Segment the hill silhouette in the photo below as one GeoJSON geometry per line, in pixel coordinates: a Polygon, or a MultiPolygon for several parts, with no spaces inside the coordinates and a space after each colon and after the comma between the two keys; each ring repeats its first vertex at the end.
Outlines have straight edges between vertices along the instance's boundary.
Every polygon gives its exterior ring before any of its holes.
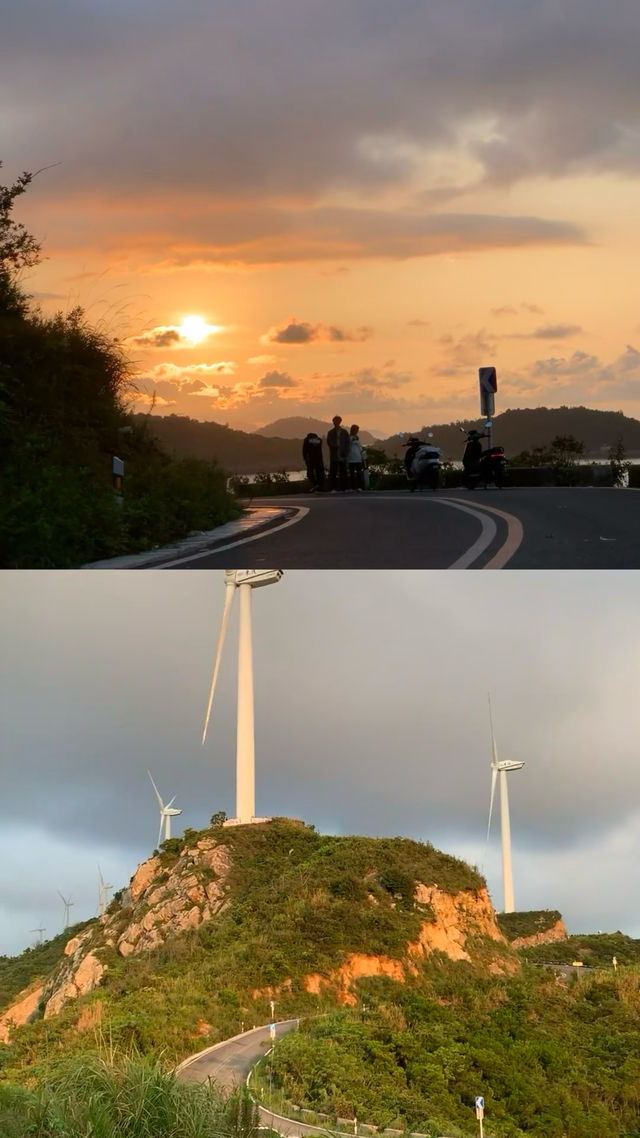
{"type": "MultiPolygon", "coordinates": [[[[254,433],[264,437],[290,439],[288,438],[303,439],[309,432],[315,432],[325,439],[328,430],[332,428],[332,423],[315,418],[295,417],[288,417],[279,419],[258,429],[254,433]]],[[[375,444],[375,437],[363,428],[359,433],[360,441],[365,445],[375,444]]],[[[349,429],[351,423],[343,422],[344,428],[349,429]]]]}
{"type": "MultiPolygon", "coordinates": [[[[584,458],[606,459],[610,448],[621,437],[628,457],[640,457],[640,421],[626,416],[621,412],[595,410],[583,407],[564,407],[554,408],[541,407],[533,409],[521,409],[507,410],[494,418],[493,441],[503,445],[508,456],[539,447],[548,448],[555,437],[572,435],[585,446],[584,458]]],[[[441,447],[445,458],[459,459],[464,448],[464,438],[460,428],[466,431],[472,428],[483,430],[484,419],[476,419],[425,427],[413,433],[422,435],[428,431],[433,431],[435,442],[441,447]]],[[[404,438],[398,434],[379,444],[391,455],[402,455],[404,438]]]]}
{"type": "MultiPolygon", "coordinates": [[[[138,424],[145,427],[166,449],[177,457],[193,457],[216,462],[230,474],[248,474],[302,469],[302,440],[309,429],[325,435],[327,425],[322,420],[300,419],[279,420],[253,433],[237,430],[215,422],[203,422],[180,415],[159,416],[142,414],[134,417],[138,424]],[[293,430],[292,424],[298,424],[299,437],[271,436],[272,429],[293,430]]],[[[626,416],[622,412],[602,411],[579,407],[508,410],[497,416],[494,422],[494,440],[504,446],[508,456],[538,447],[548,447],[557,435],[572,435],[585,444],[585,458],[606,459],[610,447],[621,437],[628,457],[640,458],[640,421],[626,416]]],[[[483,420],[464,420],[459,423],[435,424],[413,432],[419,435],[431,430],[446,459],[459,460],[465,445],[460,429],[480,428],[483,420]]],[[[364,431],[360,434],[367,444],[382,448],[390,456],[402,456],[405,438],[397,434],[378,441],[364,431]]],[[[325,447],[325,462],[329,458],[325,447]]]]}

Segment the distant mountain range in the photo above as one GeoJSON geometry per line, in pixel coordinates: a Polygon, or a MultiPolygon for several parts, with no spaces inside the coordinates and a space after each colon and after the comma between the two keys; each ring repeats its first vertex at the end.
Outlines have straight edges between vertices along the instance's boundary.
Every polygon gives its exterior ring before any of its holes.
{"type": "MultiPolygon", "coordinates": [[[[290,417],[279,419],[253,432],[264,437],[288,439],[303,439],[309,432],[314,432],[325,438],[328,431],[332,427],[332,423],[313,418],[297,417],[290,417]]],[[[365,445],[373,445],[376,441],[376,437],[366,430],[359,430],[360,441],[365,445]]],[[[352,424],[343,422],[343,426],[348,430],[352,424]]]]}
{"type": "MultiPolygon", "coordinates": [[[[179,415],[160,416],[139,414],[134,417],[139,424],[146,423],[149,430],[168,450],[179,456],[193,456],[217,461],[229,473],[251,473],[302,469],[302,440],[308,432],[314,430],[325,438],[329,425],[321,420],[298,417],[280,419],[252,433],[236,430],[214,422],[202,422],[179,415]]],[[[628,457],[640,458],[640,422],[619,412],[594,410],[582,407],[541,408],[506,411],[494,420],[494,440],[504,446],[508,456],[550,444],[555,435],[572,435],[585,444],[585,457],[606,458],[611,445],[621,437],[628,457]]],[[[462,422],[428,426],[412,432],[422,435],[430,430],[446,458],[459,458],[465,445],[461,429],[481,428],[483,420],[466,420],[462,422]]],[[[363,429],[359,435],[366,444],[382,448],[390,455],[403,454],[403,441],[412,431],[380,441],[363,429]]]]}

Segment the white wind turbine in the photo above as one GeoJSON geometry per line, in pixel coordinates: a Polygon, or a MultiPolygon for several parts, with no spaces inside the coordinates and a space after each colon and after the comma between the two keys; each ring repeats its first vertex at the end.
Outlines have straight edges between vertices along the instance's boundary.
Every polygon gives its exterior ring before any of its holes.
{"type": "Polygon", "coordinates": [[[182,809],[172,807],[175,800],[175,795],[165,806],[149,770],[147,771],[152,784],[160,809],[160,825],[157,843],[159,847],[162,836],[163,824],[164,826],[164,838],[161,840],[168,840],[171,836],[171,818],[182,814],[182,809]]]}
{"type": "Polygon", "coordinates": [[[46,929],[43,925],[39,927],[34,929],[35,930],[30,930],[31,932],[38,933],[39,937],[36,943],[39,945],[43,944],[44,938],[44,934],[46,929]]]}
{"type": "Polygon", "coordinates": [[[113,887],[110,883],[106,883],[104,880],[99,864],[98,863],[99,881],[99,896],[98,915],[101,916],[105,913],[109,902],[108,893],[113,887]]]}
{"type": "Polygon", "coordinates": [[[75,903],[70,898],[65,898],[60,891],[57,891],[59,896],[63,903],[64,907],[64,924],[63,929],[66,929],[70,923],[70,909],[75,903]]]}
{"type": "Polygon", "coordinates": [[[252,589],[278,582],[282,576],[282,570],[225,570],[226,593],[221,626],[205,718],[202,740],[204,745],[206,736],[228,623],[236,591],[239,593],[239,629],[237,719],[236,782],[236,823],[251,823],[255,818],[255,755],[251,599],[252,589]]]}
{"type": "Polygon", "coordinates": [[[499,775],[500,781],[500,799],[502,854],[503,883],[504,891],[504,913],[510,913],[514,911],[514,898],[511,853],[511,840],[507,782],[507,773],[521,769],[525,762],[506,760],[499,761],[493,726],[490,697],[489,699],[489,710],[491,733],[492,754],[491,767],[491,792],[487,836],[488,842],[490,831],[496,782],[499,775]]]}

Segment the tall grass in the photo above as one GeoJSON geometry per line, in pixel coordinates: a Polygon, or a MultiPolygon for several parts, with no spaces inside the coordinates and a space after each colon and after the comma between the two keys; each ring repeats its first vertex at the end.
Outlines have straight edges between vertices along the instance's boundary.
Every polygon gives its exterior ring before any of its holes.
{"type": "Polygon", "coordinates": [[[34,1091],[0,1084],[0,1135],[4,1138],[234,1138],[250,1138],[256,1130],[256,1120],[252,1111],[238,1110],[238,1096],[226,1101],[214,1086],[183,1083],[158,1062],[135,1057],[105,1057],[95,1054],[72,1061],[51,1080],[34,1091]]]}

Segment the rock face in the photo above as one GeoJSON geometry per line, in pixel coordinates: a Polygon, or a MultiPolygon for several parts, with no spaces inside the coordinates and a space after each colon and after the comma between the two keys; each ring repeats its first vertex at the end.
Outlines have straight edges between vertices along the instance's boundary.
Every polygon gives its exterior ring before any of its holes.
{"type": "Polygon", "coordinates": [[[0,1042],[5,1043],[9,1042],[12,1028],[28,1023],[37,1013],[44,989],[44,985],[40,983],[36,987],[22,991],[17,999],[0,1017],[0,1042]]]}
{"type": "Polygon", "coordinates": [[[453,960],[471,960],[465,946],[470,935],[484,936],[503,943],[507,943],[497,924],[495,914],[487,890],[465,891],[455,894],[445,893],[436,886],[417,885],[415,896],[416,903],[429,905],[434,913],[434,921],[423,923],[418,941],[409,947],[409,954],[414,957],[421,956],[437,950],[444,952],[453,960]]]}
{"type": "Polygon", "coordinates": [[[44,1018],[56,1015],[69,1001],[95,990],[108,967],[102,958],[106,949],[114,949],[124,957],[159,948],[168,939],[186,930],[197,928],[224,908],[230,858],[226,847],[217,844],[213,838],[204,837],[192,848],[184,849],[177,861],[164,871],[161,857],[155,856],[138,866],[126,894],[127,906],[118,908],[111,907],[93,927],[68,942],[64,950],[66,958],[49,984],[39,992],[44,1002],[44,1018]]]}
{"type": "MultiPolygon", "coordinates": [[[[505,946],[506,940],[497,924],[494,910],[486,889],[449,894],[434,886],[428,886],[418,883],[414,896],[417,904],[430,906],[435,920],[422,922],[418,940],[407,945],[406,959],[402,961],[384,956],[352,954],[340,968],[325,976],[316,973],[306,976],[304,983],[307,992],[318,995],[326,988],[336,988],[338,1001],[346,1005],[354,1005],[358,1002],[352,990],[358,980],[365,977],[385,976],[401,981],[409,974],[417,974],[416,959],[438,950],[455,960],[472,960],[465,946],[470,937],[483,936],[505,946]]],[[[495,973],[516,970],[518,963],[501,955],[489,964],[489,970],[495,973]]]]}
{"type": "Polygon", "coordinates": [[[539,933],[514,939],[511,943],[513,948],[520,948],[533,947],[537,945],[556,942],[567,939],[569,934],[563,921],[560,919],[551,927],[539,933]]]}

